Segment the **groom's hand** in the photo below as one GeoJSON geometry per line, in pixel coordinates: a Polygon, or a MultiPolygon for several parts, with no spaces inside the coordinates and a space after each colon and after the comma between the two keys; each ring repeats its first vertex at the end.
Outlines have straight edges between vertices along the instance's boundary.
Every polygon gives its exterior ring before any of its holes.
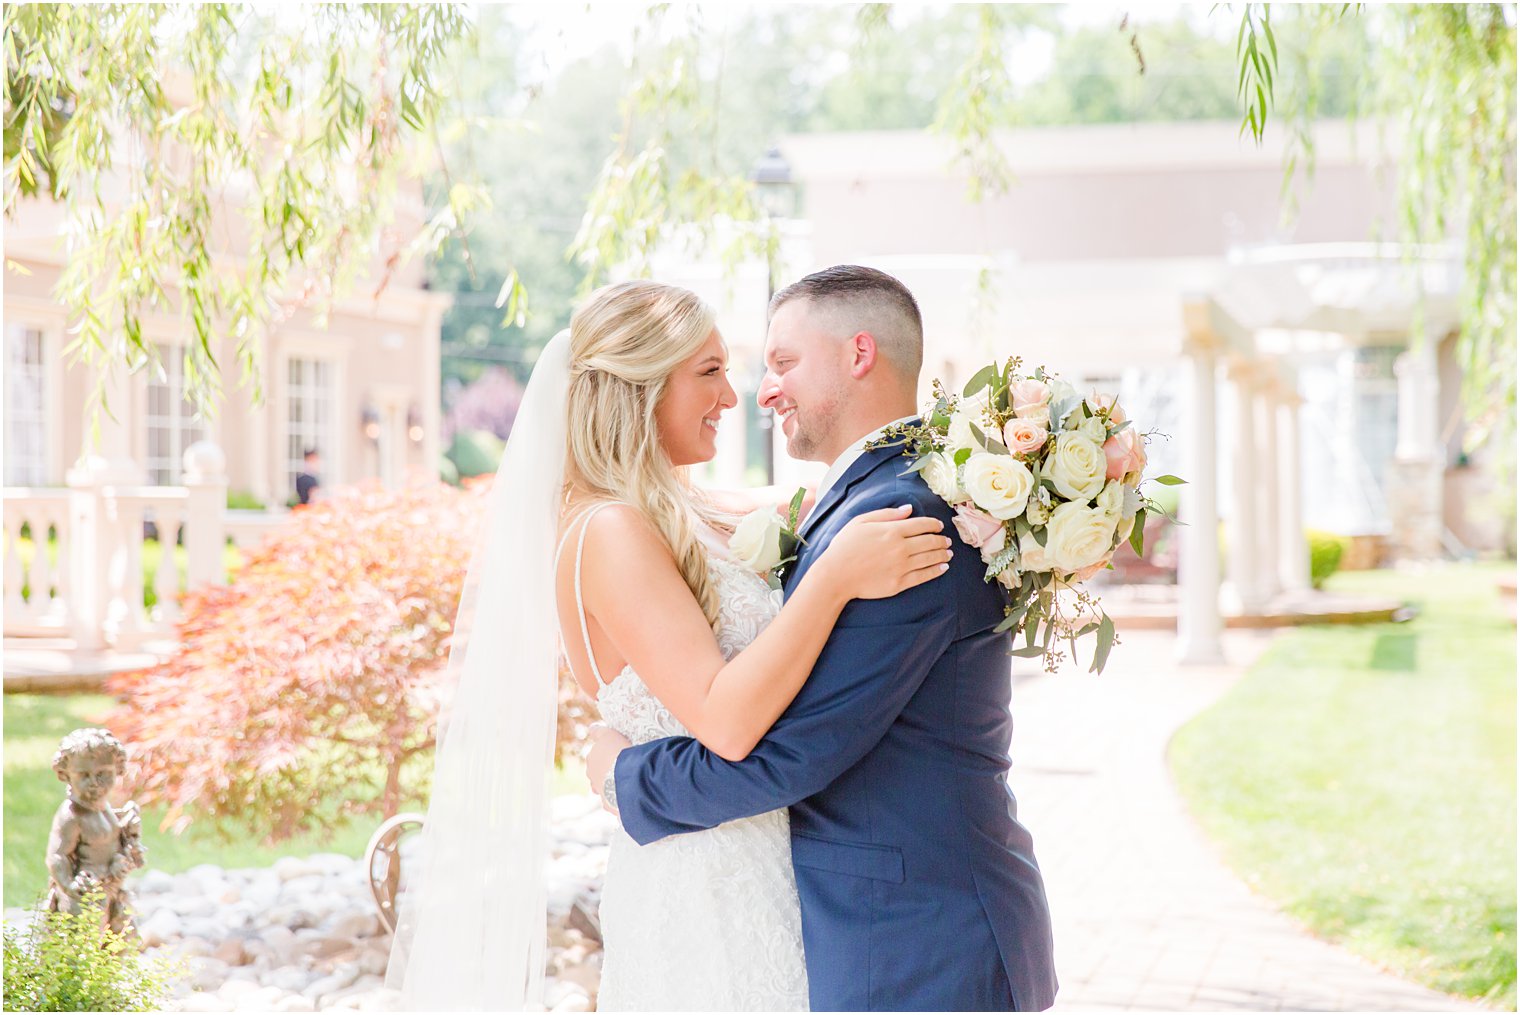
{"type": "Polygon", "coordinates": [[[588,736],[590,747],[586,756],[586,771],[591,790],[599,796],[605,809],[612,813],[618,813],[614,801],[609,801],[604,792],[604,787],[620,752],[631,745],[631,741],[606,726],[598,724],[591,726],[588,736]]]}

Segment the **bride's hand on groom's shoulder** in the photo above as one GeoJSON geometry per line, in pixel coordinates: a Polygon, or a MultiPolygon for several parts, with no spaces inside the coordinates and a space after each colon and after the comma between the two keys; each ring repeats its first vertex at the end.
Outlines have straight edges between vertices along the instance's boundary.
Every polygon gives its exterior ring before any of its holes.
{"type": "Polygon", "coordinates": [[[588,747],[585,753],[586,772],[591,791],[599,796],[605,809],[612,813],[618,813],[614,804],[606,799],[604,787],[620,752],[631,745],[631,741],[602,723],[595,723],[588,729],[588,747]]]}
{"type": "Polygon", "coordinates": [[[944,534],[944,523],[938,518],[911,514],[911,504],[866,512],[851,519],[832,540],[809,574],[818,573],[845,599],[885,599],[938,577],[947,570],[953,541],[944,534]]]}

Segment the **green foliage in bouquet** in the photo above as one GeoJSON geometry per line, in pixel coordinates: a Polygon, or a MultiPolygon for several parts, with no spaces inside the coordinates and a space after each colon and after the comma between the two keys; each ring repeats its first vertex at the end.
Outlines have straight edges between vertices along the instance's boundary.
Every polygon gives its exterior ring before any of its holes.
{"type": "Polygon", "coordinates": [[[181,971],[162,958],[144,959],[134,939],[111,931],[100,917],[101,895],[85,896],[86,905],[78,915],[43,910],[27,930],[8,925],[4,928],[4,1008],[8,1011],[56,1012],[95,1011],[160,1011],[173,980],[181,971]]]}

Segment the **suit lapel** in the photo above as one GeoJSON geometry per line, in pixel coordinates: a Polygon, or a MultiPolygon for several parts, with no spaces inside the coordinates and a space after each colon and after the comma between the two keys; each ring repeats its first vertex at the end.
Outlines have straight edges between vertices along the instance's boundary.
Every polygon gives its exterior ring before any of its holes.
{"type": "Polygon", "coordinates": [[[887,446],[864,451],[827,491],[823,500],[816,504],[801,526],[800,534],[804,537],[843,500],[851,487],[858,483],[883,463],[893,458],[902,458],[902,443],[898,442],[887,446]]]}

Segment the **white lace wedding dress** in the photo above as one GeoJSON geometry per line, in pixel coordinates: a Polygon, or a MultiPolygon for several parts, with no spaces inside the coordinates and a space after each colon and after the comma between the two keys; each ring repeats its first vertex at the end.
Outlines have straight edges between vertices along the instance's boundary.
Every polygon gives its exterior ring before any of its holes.
{"type": "MultiPolygon", "coordinates": [[[[677,835],[641,847],[619,828],[613,836],[601,899],[601,925],[605,948],[598,1008],[602,1011],[694,1010],[717,1011],[770,1011],[807,1010],[808,998],[799,902],[792,865],[788,812],[781,809],[707,830],[677,835]]],[[[762,578],[732,559],[719,537],[703,526],[701,531],[720,604],[717,638],[724,658],[732,658],[752,642],[778,612],[779,602],[762,578]]],[[[635,744],[671,736],[691,735],[650,692],[633,668],[625,668],[610,681],[599,683],[598,703],[603,721],[635,744]]],[[[593,509],[581,520],[576,563],[577,606],[581,611],[579,581],[584,525],[593,509]]]]}

